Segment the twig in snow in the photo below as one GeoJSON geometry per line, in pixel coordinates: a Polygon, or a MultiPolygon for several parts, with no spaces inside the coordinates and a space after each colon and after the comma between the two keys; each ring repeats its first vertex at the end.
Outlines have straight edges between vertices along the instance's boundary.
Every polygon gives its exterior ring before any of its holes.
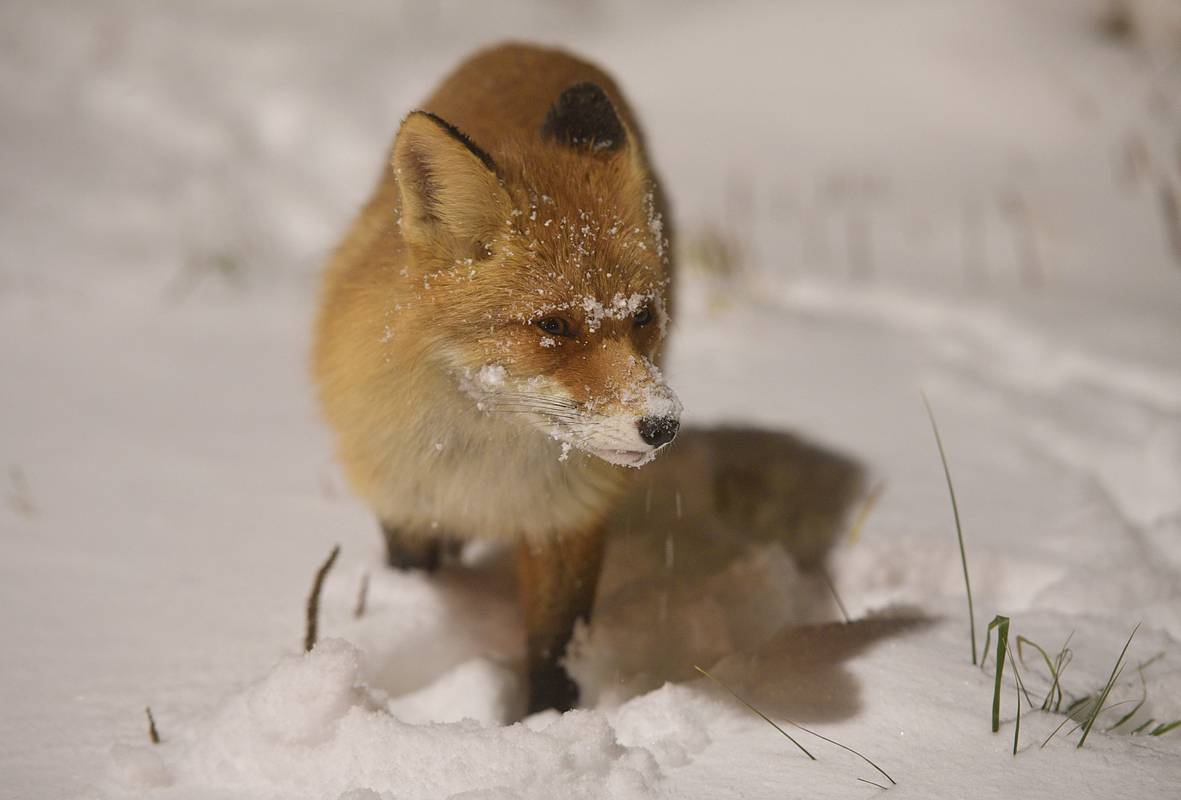
{"type": "Polygon", "coordinates": [[[306,628],[304,646],[305,652],[311,651],[316,643],[317,639],[317,633],[319,601],[323,583],[327,574],[335,562],[340,552],[340,546],[336,544],[325,562],[321,566],[316,574],[311,592],[307,601],[306,616],[306,628]]]}
{"type": "Polygon", "coordinates": [[[366,610],[367,602],[367,597],[369,585],[369,572],[362,573],[356,605],[354,611],[354,617],[358,618],[362,617],[366,610]]]}
{"type": "Polygon", "coordinates": [[[148,723],[148,733],[150,741],[153,745],[157,745],[161,743],[161,739],[159,735],[157,727],[150,706],[145,707],[145,711],[148,723]]]}

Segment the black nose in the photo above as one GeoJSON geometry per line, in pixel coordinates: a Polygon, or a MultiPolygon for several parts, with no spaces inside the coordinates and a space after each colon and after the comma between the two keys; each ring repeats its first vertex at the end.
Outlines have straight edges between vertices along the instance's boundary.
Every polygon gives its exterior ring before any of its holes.
{"type": "Polygon", "coordinates": [[[640,419],[637,423],[638,430],[641,437],[646,443],[654,447],[658,447],[673,441],[679,429],[679,421],[672,417],[646,417],[640,419]]]}

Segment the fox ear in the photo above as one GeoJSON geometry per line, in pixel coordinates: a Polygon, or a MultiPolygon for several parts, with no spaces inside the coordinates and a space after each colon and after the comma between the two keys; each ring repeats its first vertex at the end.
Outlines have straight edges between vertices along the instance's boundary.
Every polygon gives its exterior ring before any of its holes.
{"type": "Polygon", "coordinates": [[[553,140],[574,148],[585,148],[592,152],[610,152],[622,150],[628,144],[628,134],[611,101],[603,89],[595,83],[587,82],[571,86],[561,93],[547,114],[541,128],[542,138],[553,140]]]}
{"type": "Polygon", "coordinates": [[[510,213],[509,199],[497,176],[496,167],[491,157],[454,126],[430,112],[416,111],[404,120],[395,139],[392,162],[401,199],[401,225],[403,233],[411,243],[455,248],[482,258],[485,246],[510,213]]]}

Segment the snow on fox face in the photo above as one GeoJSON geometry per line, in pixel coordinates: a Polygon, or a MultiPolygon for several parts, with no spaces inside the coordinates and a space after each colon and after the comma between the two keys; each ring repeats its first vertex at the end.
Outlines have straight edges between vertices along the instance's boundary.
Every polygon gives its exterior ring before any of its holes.
{"type": "MultiPolygon", "coordinates": [[[[603,353],[597,355],[598,367],[614,374],[608,380],[606,393],[597,396],[587,383],[577,395],[570,393],[559,377],[550,375],[510,380],[504,367],[498,364],[485,366],[462,383],[481,411],[514,415],[563,443],[562,461],[572,447],[618,465],[637,467],[650,462],[660,449],[672,441],[678,432],[681,405],[673,391],[665,384],[658,368],[648,358],[636,357],[616,341],[599,345],[603,353]]],[[[574,344],[556,346],[579,347],[574,344]]]]}
{"type": "MultiPolygon", "coordinates": [[[[623,146],[592,149],[547,139],[527,156],[504,143],[490,172],[491,158],[474,158],[463,149],[435,165],[425,144],[401,134],[400,181],[404,188],[402,227],[413,256],[411,269],[404,271],[403,310],[420,328],[402,339],[420,341],[442,358],[481,412],[529,425],[573,447],[619,465],[640,466],[676,436],[682,407],[656,367],[668,324],[669,249],[652,182],[629,136],[623,146]]],[[[421,134],[438,134],[436,126],[423,122],[421,134]]]]}
{"type": "Polygon", "coordinates": [[[618,465],[639,466],[651,460],[677,433],[682,406],[656,365],[668,327],[668,264],[660,221],[646,192],[634,209],[611,206],[598,212],[584,208],[590,201],[531,191],[510,214],[504,232],[492,242],[485,260],[463,265],[465,278],[485,301],[465,317],[479,316],[473,332],[478,338],[480,361],[456,359],[462,386],[476,401],[481,411],[519,420],[563,442],[563,457],[572,447],[618,465]]]}
{"type": "Polygon", "coordinates": [[[474,398],[480,411],[513,416],[564,443],[563,460],[572,446],[616,465],[638,467],[652,460],[658,451],[673,440],[679,427],[681,404],[653,360],[663,339],[667,316],[659,296],[636,293],[626,297],[619,293],[606,304],[589,295],[559,304],[542,304],[498,341],[500,360],[463,373],[462,387],[474,398]]]}

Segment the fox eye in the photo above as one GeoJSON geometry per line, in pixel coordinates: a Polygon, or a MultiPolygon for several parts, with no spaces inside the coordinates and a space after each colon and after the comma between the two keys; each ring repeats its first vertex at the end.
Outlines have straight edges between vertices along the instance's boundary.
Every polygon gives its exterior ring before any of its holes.
{"type": "Polygon", "coordinates": [[[567,320],[561,317],[553,316],[548,317],[544,317],[536,321],[536,326],[548,335],[570,338],[572,334],[571,326],[567,320]]]}
{"type": "Polygon", "coordinates": [[[650,323],[652,319],[652,314],[650,306],[645,306],[634,313],[633,320],[634,324],[638,327],[644,326],[650,323]]]}

